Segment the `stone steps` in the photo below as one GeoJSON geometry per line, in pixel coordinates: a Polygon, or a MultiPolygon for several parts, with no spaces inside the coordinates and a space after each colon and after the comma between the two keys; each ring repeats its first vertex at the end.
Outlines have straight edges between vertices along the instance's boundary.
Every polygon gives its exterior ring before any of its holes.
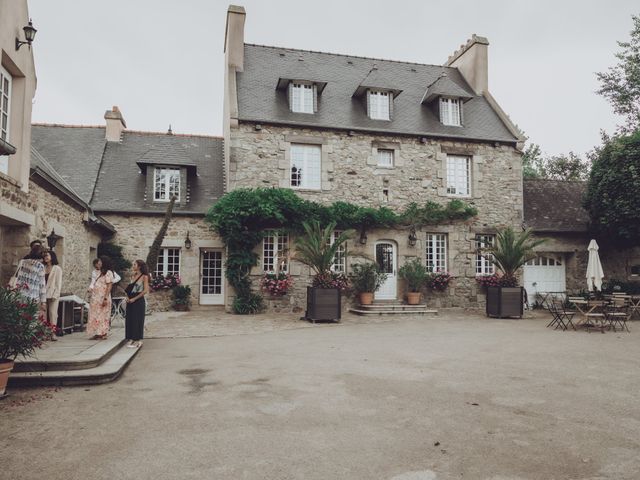
{"type": "Polygon", "coordinates": [[[349,311],[356,314],[361,315],[420,315],[433,314],[437,315],[437,310],[428,308],[426,304],[411,305],[398,303],[399,302],[374,302],[373,304],[367,305],[360,305],[350,308],[349,311]]]}

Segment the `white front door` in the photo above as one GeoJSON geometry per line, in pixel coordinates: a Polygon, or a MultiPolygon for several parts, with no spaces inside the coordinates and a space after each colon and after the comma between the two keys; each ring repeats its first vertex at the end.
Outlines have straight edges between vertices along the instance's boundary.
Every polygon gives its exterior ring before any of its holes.
{"type": "Polygon", "coordinates": [[[199,303],[202,305],[224,305],[224,285],[223,262],[223,255],[221,250],[214,250],[202,249],[200,257],[200,288],[199,303]]]}
{"type": "Polygon", "coordinates": [[[563,292],[566,290],[566,275],[564,262],[558,258],[539,256],[529,261],[524,265],[523,272],[523,282],[529,298],[529,302],[533,303],[536,293],[563,292]]]}
{"type": "Polygon", "coordinates": [[[375,244],[375,259],[382,272],[387,273],[387,278],[379,290],[375,294],[375,299],[380,300],[395,300],[397,297],[397,288],[396,247],[394,243],[387,241],[380,241],[375,244]]]}

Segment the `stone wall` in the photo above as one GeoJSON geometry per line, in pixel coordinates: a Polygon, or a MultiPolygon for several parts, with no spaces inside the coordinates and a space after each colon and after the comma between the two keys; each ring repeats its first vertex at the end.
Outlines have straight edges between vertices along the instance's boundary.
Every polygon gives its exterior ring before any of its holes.
{"type": "Polygon", "coordinates": [[[2,190],[3,200],[22,209],[27,214],[33,216],[33,225],[3,225],[2,230],[2,282],[6,283],[17,267],[19,259],[28,253],[30,240],[41,239],[46,246],[46,237],[54,230],[60,237],[55,248],[63,273],[62,292],[84,296],[90,279],[91,261],[101,237],[99,233],[85,223],[87,211],[57,192],[46,183],[40,180],[31,180],[28,193],[18,190],[5,197],[9,189],[5,184],[2,190]]]}
{"type": "MultiPolygon", "coordinates": [[[[191,286],[192,292],[192,302],[196,305],[199,301],[200,275],[200,249],[223,249],[223,245],[217,236],[204,221],[204,215],[173,215],[162,246],[167,247],[180,248],[180,273],[183,284],[191,286]],[[191,249],[187,250],[184,243],[188,233],[192,244],[191,249]]],[[[146,260],[149,249],[164,220],[164,216],[160,214],[103,214],[104,218],[117,228],[117,233],[112,240],[117,244],[123,247],[123,254],[130,262],[139,259],[146,260]]],[[[172,306],[169,292],[153,292],[148,299],[149,306],[153,310],[168,310],[172,306]]],[[[128,281],[131,275],[125,275],[123,280],[128,281]]]]}
{"type": "MultiPolygon", "coordinates": [[[[424,203],[429,200],[445,204],[451,199],[446,192],[446,154],[466,155],[472,158],[471,197],[461,199],[474,205],[479,211],[478,216],[466,222],[455,222],[419,229],[417,245],[408,245],[408,229],[367,231],[367,245],[361,245],[356,241],[350,242],[349,249],[355,254],[366,254],[373,258],[376,240],[389,240],[397,246],[398,267],[414,257],[425,259],[425,241],[427,233],[447,233],[447,268],[456,278],[446,293],[427,293],[427,298],[439,306],[481,306],[485,298],[475,283],[475,234],[480,233],[494,233],[497,229],[508,225],[519,227],[522,222],[522,169],[520,153],[510,146],[481,143],[433,140],[422,142],[421,138],[314,130],[263,125],[260,131],[253,124],[243,123],[231,131],[229,167],[229,190],[244,187],[289,187],[289,152],[291,143],[320,144],[322,151],[322,188],[316,191],[295,190],[303,198],[327,204],[340,200],[366,206],[387,206],[399,212],[411,202],[424,203]],[[377,148],[394,149],[395,168],[378,168],[375,155],[377,148]]],[[[292,262],[291,271],[295,284],[289,303],[293,311],[304,307],[305,289],[309,281],[308,268],[292,262]]],[[[263,270],[259,266],[253,272],[256,284],[263,270]]],[[[402,299],[404,286],[398,281],[398,299],[402,299]]],[[[260,245],[255,253],[263,254],[260,245]]]]}

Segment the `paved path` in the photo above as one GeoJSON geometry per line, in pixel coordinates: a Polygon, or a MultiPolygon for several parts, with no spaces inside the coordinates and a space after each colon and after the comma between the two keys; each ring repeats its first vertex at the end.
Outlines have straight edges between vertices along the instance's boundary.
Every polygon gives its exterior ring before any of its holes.
{"type": "Polygon", "coordinates": [[[118,382],[96,387],[16,391],[0,404],[2,479],[262,479],[507,480],[637,480],[640,469],[640,324],[631,324],[632,333],[561,332],[545,329],[545,318],[518,321],[443,315],[437,317],[390,319],[277,330],[270,332],[202,338],[148,339],[136,359],[118,382]]]}

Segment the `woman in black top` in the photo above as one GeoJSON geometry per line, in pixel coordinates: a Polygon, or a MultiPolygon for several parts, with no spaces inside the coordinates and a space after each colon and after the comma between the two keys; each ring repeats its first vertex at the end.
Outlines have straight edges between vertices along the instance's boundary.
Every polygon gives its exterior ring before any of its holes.
{"type": "Polygon", "coordinates": [[[145,262],[141,260],[136,260],[133,264],[132,269],[133,273],[132,277],[133,281],[125,289],[127,296],[125,331],[125,336],[129,341],[127,347],[136,348],[142,346],[146,303],[144,296],[149,293],[149,271],[145,262]]]}

